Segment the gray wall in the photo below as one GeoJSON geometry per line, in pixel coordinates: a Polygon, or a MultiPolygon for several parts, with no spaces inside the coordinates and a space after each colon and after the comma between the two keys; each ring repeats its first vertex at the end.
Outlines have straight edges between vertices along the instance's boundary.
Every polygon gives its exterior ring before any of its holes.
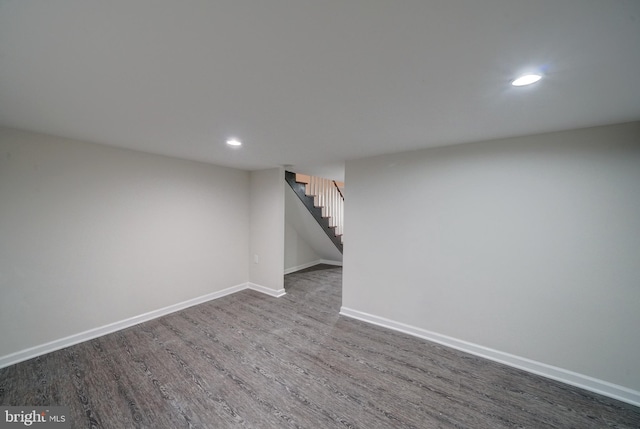
{"type": "Polygon", "coordinates": [[[343,307],[574,372],[640,391],[640,336],[637,331],[640,326],[640,122],[440,148],[348,161],[345,168],[348,191],[345,214],[349,245],[345,246],[343,307]],[[377,233],[381,227],[391,229],[389,236],[377,233]]]}
{"type": "Polygon", "coordinates": [[[275,168],[250,172],[251,193],[250,218],[250,251],[247,256],[250,260],[250,282],[279,293],[284,293],[284,242],[285,231],[284,214],[285,208],[283,182],[284,184],[284,168],[275,168]]]}
{"type": "Polygon", "coordinates": [[[285,222],[285,247],[284,272],[287,273],[295,271],[299,269],[299,267],[307,267],[318,262],[322,259],[304,239],[290,223],[285,222]]]}
{"type": "Polygon", "coordinates": [[[248,281],[250,178],[248,172],[98,145],[89,144],[0,128],[0,356],[115,322],[243,283],[248,281]]]}

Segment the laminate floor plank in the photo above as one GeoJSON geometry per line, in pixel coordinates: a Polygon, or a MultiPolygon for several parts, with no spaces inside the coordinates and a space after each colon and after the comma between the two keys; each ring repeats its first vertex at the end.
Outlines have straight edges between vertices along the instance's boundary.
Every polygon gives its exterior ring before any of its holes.
{"type": "Polygon", "coordinates": [[[520,428],[640,428],[640,408],[404,334],[340,316],[342,271],[340,267],[318,266],[285,276],[286,295],[277,299],[247,290],[177,312],[127,329],[32,359],[0,370],[0,405],[69,405],[75,428],[520,428]]]}

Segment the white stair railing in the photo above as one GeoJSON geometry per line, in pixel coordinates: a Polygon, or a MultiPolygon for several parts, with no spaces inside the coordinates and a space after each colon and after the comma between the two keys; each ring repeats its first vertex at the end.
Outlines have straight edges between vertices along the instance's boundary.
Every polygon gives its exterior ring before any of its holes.
{"type": "Polygon", "coordinates": [[[340,237],[343,242],[344,201],[344,197],[341,189],[344,189],[344,183],[339,182],[329,179],[306,175],[296,174],[296,181],[305,184],[305,193],[314,198],[314,206],[322,208],[322,216],[328,219],[329,226],[333,228],[335,235],[340,237]]]}

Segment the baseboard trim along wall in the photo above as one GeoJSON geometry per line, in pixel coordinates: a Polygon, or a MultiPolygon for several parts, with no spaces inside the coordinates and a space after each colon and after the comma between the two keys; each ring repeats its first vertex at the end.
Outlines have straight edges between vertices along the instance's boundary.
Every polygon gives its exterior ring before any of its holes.
{"type": "Polygon", "coordinates": [[[323,259],[318,260],[314,261],[297,266],[285,269],[283,274],[289,274],[320,264],[325,264],[338,266],[342,266],[344,264],[340,261],[335,261],[323,259]]]}
{"type": "Polygon", "coordinates": [[[581,374],[496,350],[408,325],[388,319],[345,307],[340,310],[341,315],[421,338],[481,357],[532,373],[571,385],[599,394],[640,407],[640,392],[618,385],[581,374]]]}
{"type": "Polygon", "coordinates": [[[163,316],[209,301],[213,300],[247,289],[251,289],[275,297],[282,297],[285,293],[285,289],[275,290],[253,283],[247,282],[182,302],[100,327],[89,330],[63,338],[0,357],[0,369],[5,367],[86,341],[102,336],[163,316]]]}
{"type": "Polygon", "coordinates": [[[286,293],[284,288],[277,290],[276,290],[263,286],[253,283],[249,282],[248,284],[247,282],[247,288],[250,289],[266,294],[270,296],[278,298],[285,295],[286,293]]]}

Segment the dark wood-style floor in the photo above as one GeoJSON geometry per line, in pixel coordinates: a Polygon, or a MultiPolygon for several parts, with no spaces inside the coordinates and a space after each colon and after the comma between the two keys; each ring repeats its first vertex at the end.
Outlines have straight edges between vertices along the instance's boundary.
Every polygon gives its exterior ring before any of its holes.
{"type": "Polygon", "coordinates": [[[0,405],[69,405],[74,427],[133,428],[215,428],[238,427],[263,428],[328,428],[337,427],[370,428],[640,428],[640,409],[626,404],[425,341],[337,315],[341,301],[341,268],[324,266],[285,276],[286,296],[278,299],[247,290],[0,370],[0,405]]]}

